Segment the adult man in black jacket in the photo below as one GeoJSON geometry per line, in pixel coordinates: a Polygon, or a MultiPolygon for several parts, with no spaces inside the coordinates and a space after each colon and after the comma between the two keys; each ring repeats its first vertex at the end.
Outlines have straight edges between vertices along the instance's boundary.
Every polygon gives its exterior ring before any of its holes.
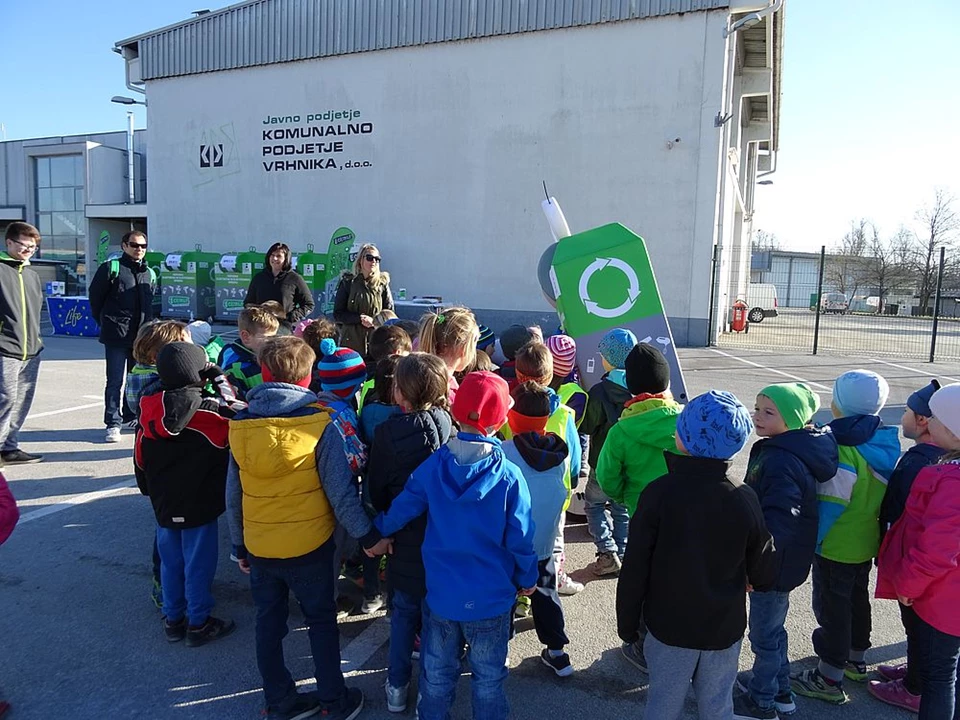
{"type": "Polygon", "coordinates": [[[89,287],[89,296],[92,314],[100,326],[99,342],[105,346],[106,366],[106,381],[104,422],[106,426],[106,442],[119,442],[121,424],[134,422],[135,414],[122,401],[122,389],[125,376],[134,366],[132,348],[140,327],[152,319],[153,277],[144,260],[147,247],[147,238],[143,232],[133,231],[123,235],[121,246],[124,253],[118,262],[107,261],[99,267],[89,287]]]}
{"type": "Polygon", "coordinates": [[[23,222],[10,223],[5,233],[6,251],[0,254],[0,456],[5,463],[34,463],[42,460],[42,456],[26,453],[18,448],[18,433],[31,407],[37,381],[43,344],[40,335],[40,314],[42,303],[41,283],[38,274],[29,268],[29,259],[39,246],[40,234],[35,227],[23,222]]]}

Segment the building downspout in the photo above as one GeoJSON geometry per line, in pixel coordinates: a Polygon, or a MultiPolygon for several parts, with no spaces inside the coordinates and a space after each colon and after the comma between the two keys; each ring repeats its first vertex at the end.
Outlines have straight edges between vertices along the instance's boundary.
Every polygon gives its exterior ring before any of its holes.
{"type": "Polygon", "coordinates": [[[134,167],[135,169],[134,142],[134,113],[128,110],[127,115],[128,122],[127,137],[128,194],[128,202],[132,205],[136,203],[135,182],[134,167]]]}

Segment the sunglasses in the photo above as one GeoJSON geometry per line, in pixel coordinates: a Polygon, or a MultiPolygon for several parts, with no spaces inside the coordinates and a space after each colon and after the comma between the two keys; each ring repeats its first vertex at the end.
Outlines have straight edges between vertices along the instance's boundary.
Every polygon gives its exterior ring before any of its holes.
{"type": "Polygon", "coordinates": [[[13,242],[21,247],[25,250],[29,252],[35,252],[37,249],[37,244],[31,244],[25,243],[17,239],[10,238],[13,242]]]}
{"type": "Polygon", "coordinates": [[[365,261],[371,262],[380,263],[382,257],[370,254],[366,254],[364,257],[365,261]]]}
{"type": "Polygon", "coordinates": [[[145,249],[149,246],[148,245],[147,243],[141,243],[129,242],[126,244],[130,247],[137,249],[145,249]]]}

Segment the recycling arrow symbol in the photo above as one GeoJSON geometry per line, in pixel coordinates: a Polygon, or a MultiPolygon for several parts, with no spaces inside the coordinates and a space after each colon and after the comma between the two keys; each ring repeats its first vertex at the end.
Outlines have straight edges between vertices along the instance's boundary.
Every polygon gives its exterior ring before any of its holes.
{"type": "Polygon", "coordinates": [[[640,295],[639,279],[634,269],[626,262],[617,258],[597,258],[584,270],[579,282],[579,294],[587,313],[609,319],[620,317],[632,309],[640,295]],[[590,299],[588,288],[589,281],[595,273],[600,271],[609,266],[616,268],[625,274],[629,282],[626,300],[618,306],[613,308],[605,308],[590,299]]]}

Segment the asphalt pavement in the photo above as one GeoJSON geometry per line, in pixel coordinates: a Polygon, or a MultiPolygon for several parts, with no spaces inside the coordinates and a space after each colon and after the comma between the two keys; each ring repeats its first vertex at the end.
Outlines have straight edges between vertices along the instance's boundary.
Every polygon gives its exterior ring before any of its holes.
{"type": "MultiPolygon", "coordinates": [[[[4,470],[21,507],[22,521],[0,553],[0,688],[15,708],[12,718],[90,720],[106,718],[258,718],[262,703],[254,652],[254,612],[245,578],[229,560],[226,522],[221,523],[222,557],[215,584],[216,614],[236,619],[239,628],[232,636],[198,649],[165,642],[158,612],[149,599],[153,515],[148,501],[139,495],[132,478],[130,433],[117,445],[103,444],[102,399],[104,365],[100,346],[93,340],[48,338],[36,400],[20,439],[25,450],[45,455],[44,463],[4,470]]],[[[553,720],[642,716],[646,687],[644,677],[621,657],[614,621],[615,579],[596,579],[590,571],[595,549],[582,522],[567,526],[567,566],[574,578],[588,584],[583,593],[563,600],[575,675],[559,680],[538,660],[541,648],[528,620],[510,646],[509,697],[517,717],[547,712],[553,720]]],[[[693,395],[712,388],[730,389],[749,405],[762,385],[788,379],[809,380],[829,407],[831,380],[847,368],[867,367],[883,374],[891,384],[891,397],[884,418],[898,423],[906,396],[936,374],[945,381],[960,380],[960,369],[955,366],[837,357],[774,354],[724,349],[681,350],[686,383],[693,395]]],[[[388,621],[383,614],[350,617],[340,624],[344,670],[350,683],[361,687],[367,697],[363,718],[388,719],[382,688],[387,664],[388,621]]],[[[907,714],[874,701],[863,687],[848,682],[851,702],[839,708],[800,699],[800,717],[891,720],[907,714]]],[[[894,603],[875,601],[871,665],[903,659],[903,634],[894,603]]],[[[814,626],[809,583],[794,593],[788,624],[794,669],[814,664],[810,636],[814,626]]],[[[310,688],[311,660],[299,610],[291,603],[291,632],[286,642],[287,662],[296,679],[310,688]]],[[[453,718],[470,718],[468,676],[461,680],[453,718]]],[[[741,654],[741,667],[749,668],[753,657],[746,646],[741,654]]],[[[697,717],[691,694],[685,717],[697,717]]],[[[746,451],[738,459],[734,471],[743,473],[746,451]]]]}

